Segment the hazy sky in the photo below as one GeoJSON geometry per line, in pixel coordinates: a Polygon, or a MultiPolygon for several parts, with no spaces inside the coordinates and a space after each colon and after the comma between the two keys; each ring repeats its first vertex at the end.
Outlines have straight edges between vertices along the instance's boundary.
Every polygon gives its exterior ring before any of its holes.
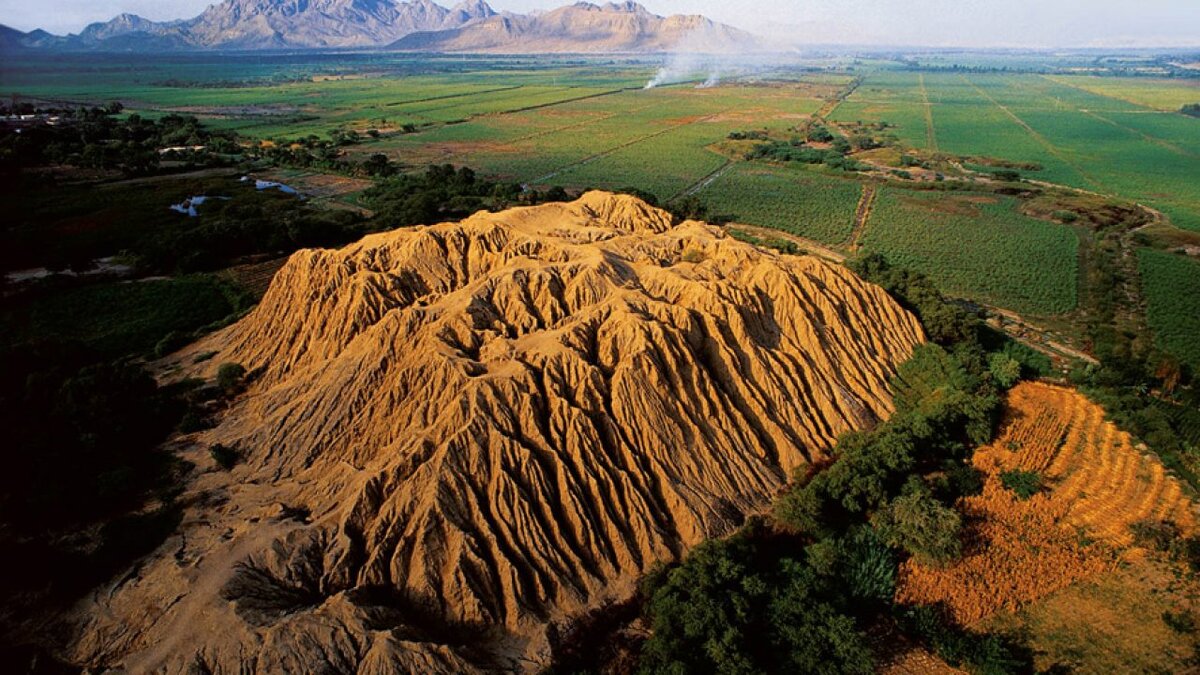
{"type": "MultiPolygon", "coordinates": [[[[1200,0],[660,0],[644,0],[645,6],[658,13],[698,13],[764,35],[800,44],[863,44],[959,46],[1200,46],[1200,0]]],[[[159,20],[190,17],[199,13],[213,0],[0,0],[0,23],[27,30],[40,26],[56,33],[76,32],[91,21],[104,20],[124,11],[159,20]]],[[[496,0],[491,4],[498,10],[522,11],[560,6],[570,0],[496,0]]],[[[441,0],[448,6],[456,0],[441,0]]]]}

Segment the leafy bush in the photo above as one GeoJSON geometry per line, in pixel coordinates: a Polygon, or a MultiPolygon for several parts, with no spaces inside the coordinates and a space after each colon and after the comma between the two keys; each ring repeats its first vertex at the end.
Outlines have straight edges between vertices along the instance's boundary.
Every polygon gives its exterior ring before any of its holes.
{"type": "Polygon", "coordinates": [[[1137,545],[1168,554],[1173,559],[1186,563],[1194,573],[1200,570],[1200,537],[1185,537],[1174,522],[1144,521],[1132,525],[1130,529],[1137,545]]]}
{"type": "Polygon", "coordinates": [[[162,358],[180,349],[188,344],[192,341],[192,335],[190,334],[178,331],[172,331],[162,338],[155,346],[154,353],[157,358],[162,358]]]}
{"type": "Polygon", "coordinates": [[[210,448],[210,454],[216,464],[227,471],[232,469],[241,460],[241,453],[236,449],[220,444],[216,444],[210,448]]]}
{"type": "Polygon", "coordinates": [[[1043,490],[1043,479],[1040,473],[1031,471],[1011,470],[1001,473],[1000,478],[1004,487],[1012,491],[1022,500],[1028,500],[1043,490]]]}
{"type": "Polygon", "coordinates": [[[1169,628],[1178,633],[1190,634],[1196,632],[1196,624],[1195,620],[1191,614],[1185,611],[1176,613],[1169,611],[1162,613],[1162,620],[1169,628]]]}
{"type": "Polygon", "coordinates": [[[904,549],[920,562],[927,565],[944,565],[960,558],[962,549],[962,518],[957,512],[934,499],[931,492],[915,478],[905,487],[905,494],[897,498],[875,515],[873,522],[878,529],[883,540],[891,545],[904,549]]]}
{"type": "Polygon", "coordinates": [[[216,381],[218,387],[227,394],[235,393],[239,389],[243,382],[246,372],[245,367],[237,363],[224,363],[218,369],[216,381]]]}
{"type": "MultiPolygon", "coordinates": [[[[385,228],[427,224],[463,218],[483,209],[502,207],[517,203],[536,203],[544,200],[544,194],[524,190],[518,184],[502,184],[481,179],[468,167],[456,168],[450,165],[429,167],[424,173],[397,175],[379,183],[364,193],[365,201],[376,213],[375,223],[385,228]]],[[[564,195],[555,193],[560,198],[564,195]]]]}
{"type": "Polygon", "coordinates": [[[897,560],[892,551],[872,527],[858,527],[837,542],[839,552],[838,573],[846,591],[857,600],[875,601],[880,604],[890,604],[894,596],[897,574],[897,560]]]}
{"type": "Polygon", "coordinates": [[[1015,385],[1022,377],[1022,364],[1016,359],[1004,353],[995,353],[989,356],[989,370],[996,384],[1003,389],[1008,389],[1015,385]]]}
{"type": "Polygon", "coordinates": [[[644,647],[641,665],[642,673],[731,673],[776,672],[819,673],[871,673],[873,665],[869,644],[852,617],[840,611],[836,585],[800,558],[780,553],[776,542],[762,541],[763,533],[752,526],[728,539],[706,542],[694,550],[681,565],[652,577],[647,585],[647,610],[653,634],[644,647]]]}

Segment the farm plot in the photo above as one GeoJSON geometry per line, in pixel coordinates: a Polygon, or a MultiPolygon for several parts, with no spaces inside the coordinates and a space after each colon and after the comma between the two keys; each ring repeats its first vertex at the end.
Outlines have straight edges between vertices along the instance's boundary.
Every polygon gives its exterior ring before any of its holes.
{"type": "Polygon", "coordinates": [[[1003,430],[996,442],[975,452],[974,465],[987,476],[983,494],[961,499],[958,507],[971,518],[970,548],[962,560],[944,568],[925,567],[910,561],[902,565],[897,600],[927,604],[944,602],[954,618],[968,625],[1001,611],[1017,609],[1071,583],[1114,568],[1116,551],[1132,544],[1131,525],[1144,521],[1172,521],[1186,534],[1197,527],[1190,500],[1183,494],[1180,482],[1167,474],[1160,462],[1136,450],[1129,436],[1104,419],[1104,411],[1076,391],[1041,383],[1023,383],[1009,393],[1003,430]],[[1034,472],[1045,484],[1024,500],[1003,485],[1003,476],[1012,471],[1034,472]],[[1075,531],[1079,527],[1094,543],[1087,543],[1075,531]]]}
{"type": "Polygon", "coordinates": [[[938,75],[926,77],[927,85],[940,102],[933,111],[940,149],[957,155],[994,157],[1014,162],[1039,164],[1042,170],[1028,174],[1031,178],[1092,189],[1098,188],[1076,164],[1050,142],[1037,134],[1024,124],[1024,120],[995,97],[995,92],[965,77],[938,75]]]}
{"type": "Polygon", "coordinates": [[[916,193],[881,187],[861,244],[864,251],[881,253],[894,263],[924,272],[949,293],[1017,311],[1040,315],[1059,314],[1074,309],[1077,298],[1077,260],[1078,238],[1070,228],[1026,217],[1017,211],[1014,199],[980,195],[953,195],[942,193],[916,193]]]}
{"type": "Polygon", "coordinates": [[[531,133],[505,144],[497,144],[472,153],[463,160],[491,174],[528,182],[551,184],[598,185],[601,178],[608,185],[628,186],[645,176],[637,171],[637,165],[646,162],[632,151],[626,154],[624,150],[695,125],[706,130],[680,133],[676,140],[668,139],[656,148],[661,150],[690,149],[690,157],[681,157],[685,171],[666,188],[684,183],[694,167],[703,164],[697,178],[704,174],[703,167],[722,160],[701,148],[721,139],[727,128],[738,128],[738,122],[731,120],[719,124],[711,118],[738,103],[745,104],[748,96],[740,91],[662,89],[643,92],[630,92],[589,101],[577,108],[575,103],[538,111],[538,114],[562,114],[565,110],[596,111],[597,118],[577,123],[571,121],[542,133],[531,133]],[[603,159],[611,171],[602,175],[586,167],[603,159]],[[631,167],[632,174],[625,176],[623,167],[631,167]],[[611,159],[620,152],[625,159],[611,159]],[[577,169],[581,175],[571,177],[577,169]],[[700,125],[709,120],[712,125],[700,125]]]}
{"type": "Polygon", "coordinates": [[[1101,118],[1176,148],[1181,153],[1200,156],[1200,119],[1173,113],[1119,112],[1115,113],[1104,113],[1101,118]]]}
{"type": "Polygon", "coordinates": [[[1200,102],[1200,80],[1164,80],[1160,79],[1082,76],[1049,76],[1052,80],[1061,84],[1086,90],[1096,94],[1163,111],[1176,112],[1185,104],[1200,102]]]}
{"type": "Polygon", "coordinates": [[[1166,212],[1176,224],[1187,229],[1200,230],[1200,184],[1194,178],[1200,174],[1200,156],[1187,150],[1196,143],[1194,130],[1200,130],[1200,124],[1159,125],[1156,135],[1148,138],[1146,132],[1114,122],[1136,113],[1137,106],[1061,85],[1041,77],[976,77],[970,81],[990,98],[1026,125],[1027,131],[1054,149],[1056,155],[1080,170],[1086,179],[1083,183],[1067,180],[1057,182],[1109,192],[1147,202],[1166,212]],[[1093,109],[1105,109],[1104,113],[1091,113],[1093,109]]]}
{"type": "Polygon", "coordinates": [[[740,222],[776,229],[831,245],[843,244],[853,231],[855,210],[861,195],[861,184],[855,180],[830,176],[808,170],[745,164],[738,164],[697,193],[711,212],[740,222]]]}
{"type": "Polygon", "coordinates": [[[831,116],[834,122],[871,122],[884,121],[891,125],[888,132],[893,134],[907,146],[915,148],[927,148],[929,137],[920,77],[915,73],[884,73],[872,74],[831,116]]]}
{"type": "Polygon", "coordinates": [[[632,186],[649,192],[665,200],[677,195],[718,169],[726,162],[725,158],[705,148],[724,137],[730,130],[728,123],[710,122],[696,122],[674,128],[658,136],[623,148],[594,162],[578,166],[560,174],[554,179],[555,183],[573,187],[596,187],[614,189],[632,186]]]}
{"type": "Polygon", "coordinates": [[[1143,291],[1148,303],[1147,318],[1159,346],[1175,355],[1200,370],[1200,342],[1197,338],[1200,333],[1200,263],[1178,255],[1150,249],[1141,249],[1138,255],[1143,291]]]}
{"type": "Polygon", "coordinates": [[[624,114],[601,118],[585,127],[570,126],[472,154],[466,161],[489,173],[529,182],[555,182],[560,174],[580,163],[603,154],[614,152],[624,146],[652,138],[682,124],[694,121],[689,117],[683,117],[665,101],[655,98],[624,114]]]}

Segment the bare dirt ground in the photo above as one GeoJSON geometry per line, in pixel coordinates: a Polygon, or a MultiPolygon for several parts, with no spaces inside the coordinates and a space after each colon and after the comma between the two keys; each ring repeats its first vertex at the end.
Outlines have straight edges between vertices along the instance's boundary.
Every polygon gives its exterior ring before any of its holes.
{"type": "Polygon", "coordinates": [[[856,209],[854,229],[848,242],[847,247],[851,253],[857,253],[861,247],[860,243],[867,227],[877,192],[877,186],[872,183],[864,183],[862,196],[856,209]]]}

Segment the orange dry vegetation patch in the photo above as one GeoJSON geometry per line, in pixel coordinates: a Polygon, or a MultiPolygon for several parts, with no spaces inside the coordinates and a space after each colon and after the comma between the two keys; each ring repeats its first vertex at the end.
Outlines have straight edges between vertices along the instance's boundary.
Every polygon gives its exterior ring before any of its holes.
{"type": "Polygon", "coordinates": [[[1105,419],[1103,409],[1073,390],[1040,383],[1026,383],[1015,388],[1008,397],[1012,418],[999,442],[976,453],[975,464],[990,474],[1015,469],[1039,472],[1053,485],[1050,495],[1067,509],[1065,521],[1085,529],[1088,535],[1123,548],[1134,541],[1129,527],[1141,521],[1173,522],[1186,534],[1197,529],[1192,501],[1184,495],[1180,482],[1168,474],[1159,460],[1134,446],[1130,436],[1105,419]]]}
{"type": "Polygon", "coordinates": [[[1113,567],[1116,549],[1132,544],[1131,525],[1144,520],[1175,522],[1185,533],[1193,531],[1196,525],[1191,503],[1183,494],[1179,481],[1167,475],[1160,462],[1133,447],[1130,437],[1105,420],[1103,410],[1073,390],[1040,383],[1024,383],[1008,394],[1006,423],[998,441],[977,451],[973,463],[988,476],[983,494],[962,499],[958,507],[968,518],[970,543],[963,559],[944,569],[926,568],[909,561],[902,567],[897,599],[901,603],[944,604],[958,621],[968,625],[1003,609],[1012,610],[1069,584],[1113,567]],[[1022,502],[1001,484],[1000,474],[1015,469],[1042,473],[1051,489],[1022,502]],[[1079,531],[1099,543],[1085,545],[1079,531]]]}
{"type": "Polygon", "coordinates": [[[945,568],[926,567],[909,560],[901,568],[896,601],[907,604],[943,604],[957,622],[968,625],[1002,610],[1012,610],[1070,584],[1110,568],[1115,560],[1108,548],[1102,545],[1082,546],[1074,529],[1063,525],[1064,509],[1049,495],[1038,495],[1027,501],[1020,501],[993,476],[989,476],[982,495],[963,499],[959,506],[969,520],[967,552],[961,560],[945,568]]]}

